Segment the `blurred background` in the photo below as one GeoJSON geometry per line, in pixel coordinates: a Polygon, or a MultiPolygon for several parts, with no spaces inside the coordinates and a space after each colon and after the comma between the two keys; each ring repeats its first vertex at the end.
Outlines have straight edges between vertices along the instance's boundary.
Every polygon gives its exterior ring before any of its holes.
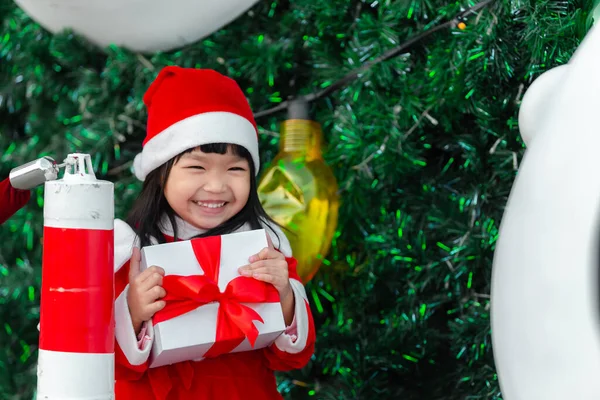
{"type": "MultiPolygon", "coordinates": [[[[47,154],[60,162],[69,152],[91,153],[97,177],[115,183],[116,217],[123,218],[141,186],[130,170],[145,134],[143,94],[161,68],[168,65],[215,69],[238,80],[256,113],[278,107],[274,111],[257,115],[263,163],[262,180],[275,179],[272,174],[287,114],[286,100],[320,92],[309,104],[311,118],[322,132],[322,155],[333,177],[314,177],[331,190],[325,214],[311,215],[308,206],[288,192],[278,202],[263,194],[268,211],[290,225],[304,221],[297,233],[302,237],[316,236],[321,245],[304,274],[318,332],[316,355],[305,369],[277,375],[280,391],[288,399],[401,399],[406,400],[501,399],[491,348],[489,309],[492,257],[502,213],[524,149],[517,125],[518,108],[526,88],[545,70],[566,63],[590,27],[597,0],[501,0],[481,2],[470,0],[321,0],[221,1],[209,6],[180,0],[169,0],[158,13],[148,9],[153,0],[87,1],[64,0],[24,1],[0,0],[0,179],[6,178],[12,168],[47,154]],[[80,21],[76,30],[62,30],[65,21],[80,21]],[[374,64],[388,50],[393,57],[374,64]],[[289,206],[298,216],[289,218],[289,206]],[[343,81],[339,79],[363,67],[343,81]]],[[[36,188],[29,203],[0,228],[0,399],[32,399],[35,391],[41,273],[43,187],[36,188]]]]}

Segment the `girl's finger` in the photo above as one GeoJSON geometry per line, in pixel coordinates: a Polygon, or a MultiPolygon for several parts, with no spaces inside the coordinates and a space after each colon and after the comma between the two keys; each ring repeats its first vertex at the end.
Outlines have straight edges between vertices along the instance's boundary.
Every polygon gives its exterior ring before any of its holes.
{"type": "Polygon", "coordinates": [[[148,303],[151,303],[165,296],[167,294],[166,293],[165,289],[160,286],[155,286],[151,288],[146,292],[146,298],[148,301],[148,303]]]}
{"type": "Polygon", "coordinates": [[[135,247],[133,247],[132,254],[132,256],[130,260],[129,271],[129,281],[132,282],[140,273],[140,266],[141,256],[139,248],[135,247]]]}
{"type": "Polygon", "coordinates": [[[269,248],[263,248],[260,252],[250,257],[249,260],[250,263],[253,263],[260,260],[264,260],[269,258],[268,256],[269,252],[269,248]]]}
{"type": "Polygon", "coordinates": [[[270,260],[263,260],[257,261],[249,265],[244,266],[238,269],[238,272],[243,275],[243,271],[254,271],[261,268],[268,267],[273,268],[273,271],[279,271],[278,274],[288,274],[288,267],[286,261],[268,259],[270,260]]]}
{"type": "Polygon", "coordinates": [[[266,265],[268,266],[265,266],[253,269],[244,269],[240,272],[243,276],[252,277],[262,274],[267,274],[283,278],[285,278],[285,277],[282,271],[280,271],[272,266],[266,265]]]}
{"type": "Polygon", "coordinates": [[[151,274],[157,273],[163,276],[165,275],[165,270],[158,266],[154,266],[154,265],[144,270],[139,276],[140,277],[142,281],[148,279],[151,274]]]}
{"type": "Polygon", "coordinates": [[[275,276],[270,274],[264,273],[258,273],[260,274],[255,274],[251,277],[257,280],[272,284],[276,286],[279,281],[278,277],[275,276]]]}
{"type": "Polygon", "coordinates": [[[158,301],[157,301],[149,305],[147,310],[153,317],[155,313],[161,310],[166,306],[166,302],[162,300],[158,301]]]}
{"type": "Polygon", "coordinates": [[[139,285],[139,286],[142,291],[148,291],[154,287],[157,286],[162,286],[163,280],[163,276],[156,272],[151,275],[139,285]]]}
{"type": "Polygon", "coordinates": [[[284,255],[278,251],[272,248],[263,248],[258,254],[254,255],[249,258],[249,262],[253,263],[260,260],[279,259],[285,259],[284,255]]]}
{"type": "Polygon", "coordinates": [[[262,268],[269,265],[271,261],[267,260],[261,260],[242,267],[238,269],[241,274],[241,271],[246,270],[252,271],[258,269],[258,268],[262,268]]]}
{"type": "Polygon", "coordinates": [[[163,276],[165,275],[165,272],[163,268],[156,266],[152,266],[144,270],[135,278],[135,282],[140,286],[154,274],[157,273],[163,276]]]}

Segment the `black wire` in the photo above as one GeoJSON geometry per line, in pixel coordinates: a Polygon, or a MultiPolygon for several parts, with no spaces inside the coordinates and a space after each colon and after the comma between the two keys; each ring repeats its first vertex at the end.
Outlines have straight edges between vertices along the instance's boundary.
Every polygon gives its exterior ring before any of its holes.
{"type": "MultiPolygon", "coordinates": [[[[361,74],[380,62],[386,61],[399,55],[409,47],[440,30],[454,26],[465,17],[487,6],[495,0],[485,0],[457,14],[452,20],[436,25],[431,28],[412,37],[398,46],[385,52],[380,56],[362,65],[356,69],[348,73],[340,79],[324,89],[320,91],[303,96],[302,99],[308,102],[314,101],[327,96],[333,92],[345,86],[354,80],[361,74]]],[[[282,110],[287,109],[289,102],[285,101],[276,106],[256,113],[253,118],[257,119],[271,115],[282,110]]]]}

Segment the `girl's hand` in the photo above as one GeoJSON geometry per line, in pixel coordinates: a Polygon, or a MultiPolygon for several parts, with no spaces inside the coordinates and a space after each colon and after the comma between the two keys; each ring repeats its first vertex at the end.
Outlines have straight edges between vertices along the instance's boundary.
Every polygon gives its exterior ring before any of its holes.
{"type": "Polygon", "coordinates": [[[150,320],[155,313],[165,307],[166,302],[159,299],[165,296],[166,292],[162,286],[162,281],[165,271],[161,268],[156,266],[152,266],[140,273],[140,252],[138,248],[134,247],[132,257],[130,261],[129,278],[129,290],[127,296],[127,300],[134,330],[137,336],[139,333],[144,322],[150,320]]]}
{"type": "Polygon", "coordinates": [[[267,234],[268,247],[263,249],[257,254],[250,257],[250,265],[239,268],[239,273],[244,276],[253,278],[273,285],[278,291],[280,295],[280,299],[286,323],[289,327],[293,319],[294,313],[294,297],[292,288],[289,279],[288,265],[284,255],[275,249],[269,236],[267,234]]]}

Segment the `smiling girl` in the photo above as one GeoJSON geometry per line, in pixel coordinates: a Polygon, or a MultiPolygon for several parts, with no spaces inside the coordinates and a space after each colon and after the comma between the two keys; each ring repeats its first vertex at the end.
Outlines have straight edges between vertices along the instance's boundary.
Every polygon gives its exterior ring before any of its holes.
{"type": "Polygon", "coordinates": [[[280,399],[273,371],[302,368],[313,355],[315,339],[314,326],[306,294],[296,272],[296,263],[285,235],[265,213],[258,199],[256,177],[259,166],[258,135],[250,106],[236,82],[212,70],[168,67],[162,70],[145,95],[144,101],[148,109],[147,136],[143,143],[143,150],[135,159],[134,168],[136,176],[144,182],[141,194],[133,207],[126,222],[115,220],[116,320],[116,399],[153,398],[160,400],[193,399],[280,399]],[[153,340],[152,316],[164,307],[162,281],[165,271],[158,265],[140,272],[140,247],[158,243],[245,231],[264,228],[268,234],[269,246],[250,258],[247,266],[240,266],[239,274],[272,284],[278,290],[287,330],[269,347],[253,351],[228,354],[198,362],[188,362],[148,369],[148,359],[153,340]]]}

